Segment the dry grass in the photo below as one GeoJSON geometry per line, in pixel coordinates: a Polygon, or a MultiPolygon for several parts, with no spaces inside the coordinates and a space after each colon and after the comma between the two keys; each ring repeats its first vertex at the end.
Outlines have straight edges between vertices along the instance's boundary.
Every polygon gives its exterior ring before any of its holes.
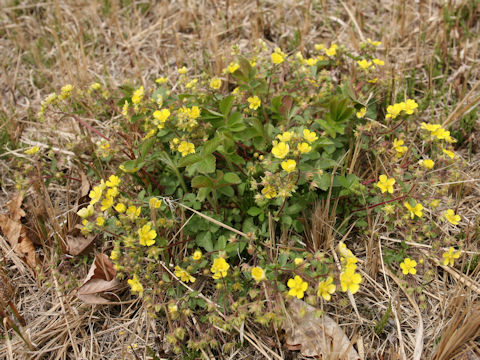
{"type": "MultiPolygon", "coordinates": [[[[314,44],[336,42],[357,50],[361,40],[368,38],[381,40],[385,60],[397,83],[415,82],[418,98],[430,96],[432,105],[420,116],[455,123],[478,103],[480,39],[480,3],[470,0],[444,1],[340,1],[312,0],[140,1],[16,1],[0,0],[0,132],[7,132],[10,140],[0,154],[0,169],[3,206],[14,191],[15,175],[9,155],[22,156],[21,150],[14,150],[20,144],[54,144],[66,157],[60,166],[75,174],[74,154],[62,147],[78,135],[78,128],[70,123],[59,125],[35,123],[33,118],[43,97],[67,83],[83,86],[98,81],[114,86],[127,82],[144,84],[163,74],[172,74],[182,64],[218,74],[230,59],[231,46],[249,47],[254,40],[262,38],[285,49],[308,49],[314,44]],[[465,16],[449,18],[446,11],[465,16]]],[[[414,297],[398,285],[403,283],[392,274],[379,255],[381,247],[394,247],[406,235],[386,233],[379,218],[369,218],[370,236],[353,235],[354,251],[362,261],[364,284],[359,296],[355,296],[357,315],[350,304],[334,304],[327,311],[344,328],[364,359],[480,359],[479,336],[480,264],[465,273],[441,265],[431,257],[437,249],[411,240],[409,244],[434,266],[434,273],[422,282],[425,301],[418,305],[414,297]],[[392,319],[386,322],[382,335],[377,335],[372,329],[392,302],[392,319]]],[[[148,358],[147,345],[163,357],[163,322],[149,319],[139,301],[126,301],[116,306],[90,306],[82,304],[74,295],[62,295],[57,273],[71,271],[79,280],[87,273],[87,265],[72,262],[67,258],[56,261],[54,247],[39,249],[44,257],[45,279],[35,278],[0,236],[3,265],[17,286],[16,306],[28,322],[25,331],[36,348],[31,352],[15,334],[0,345],[0,359],[139,359],[148,358]]],[[[463,264],[456,269],[466,267],[474,254],[479,254],[480,172],[479,131],[467,135],[472,149],[459,149],[468,164],[461,175],[462,182],[450,185],[451,192],[458,198],[458,210],[464,217],[466,225],[463,264]]],[[[48,188],[51,205],[46,206],[57,215],[59,228],[70,207],[65,190],[74,197],[78,189],[48,188]]],[[[231,354],[225,354],[224,359],[262,358],[266,357],[251,346],[231,354]]],[[[331,222],[328,214],[321,214],[323,223],[312,224],[328,235],[327,249],[336,235],[328,226],[331,222]]],[[[92,119],[92,123],[108,131],[108,123],[100,123],[92,119]]],[[[315,246],[323,247],[321,240],[315,237],[315,246]]],[[[295,358],[295,353],[283,353],[286,358],[295,358]]],[[[37,202],[34,190],[27,195],[37,202]]],[[[262,343],[261,338],[253,338],[253,342],[262,343]]],[[[46,246],[53,240],[44,239],[46,246]]]]}

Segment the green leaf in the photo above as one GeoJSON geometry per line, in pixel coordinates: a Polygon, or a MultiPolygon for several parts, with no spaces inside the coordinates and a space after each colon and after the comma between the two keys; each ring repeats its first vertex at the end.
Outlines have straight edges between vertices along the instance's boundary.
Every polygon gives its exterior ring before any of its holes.
{"type": "Polygon", "coordinates": [[[202,175],[198,175],[193,178],[191,183],[192,187],[196,188],[200,188],[204,187],[211,188],[213,187],[213,183],[209,177],[202,175]]]}
{"type": "Polygon", "coordinates": [[[210,252],[214,250],[214,248],[210,231],[206,231],[201,233],[197,236],[196,241],[197,245],[202,247],[208,252],[210,252]]]}
{"type": "Polygon", "coordinates": [[[263,212],[263,209],[256,207],[252,207],[248,209],[247,214],[251,216],[257,216],[263,212]]]}
{"type": "Polygon", "coordinates": [[[205,187],[201,188],[198,191],[196,199],[200,202],[202,203],[204,201],[211,191],[211,188],[205,187]]]}
{"type": "Polygon", "coordinates": [[[234,184],[238,184],[242,182],[240,178],[237,174],[232,172],[229,172],[224,175],[224,181],[226,181],[228,183],[234,184]]]}
{"type": "Polygon", "coordinates": [[[204,146],[202,152],[202,157],[211,154],[216,151],[218,147],[222,144],[222,138],[219,136],[215,136],[215,137],[207,141],[204,146]]]}
{"type": "Polygon", "coordinates": [[[155,137],[151,137],[143,142],[140,147],[141,160],[142,159],[144,159],[148,152],[152,147],[154,144],[156,140],[156,138],[155,137]]]}
{"type": "Polygon", "coordinates": [[[183,167],[191,165],[196,163],[202,160],[203,158],[204,157],[199,154],[190,154],[185,157],[183,157],[179,160],[178,165],[178,167],[183,167]]]}
{"type": "Polygon", "coordinates": [[[244,130],[246,127],[244,123],[242,115],[239,111],[235,111],[228,117],[227,124],[228,129],[233,132],[238,132],[244,130]]]}
{"type": "Polygon", "coordinates": [[[232,107],[234,100],[235,97],[232,95],[226,97],[220,101],[219,106],[220,110],[224,117],[226,117],[229,113],[232,107]]]}

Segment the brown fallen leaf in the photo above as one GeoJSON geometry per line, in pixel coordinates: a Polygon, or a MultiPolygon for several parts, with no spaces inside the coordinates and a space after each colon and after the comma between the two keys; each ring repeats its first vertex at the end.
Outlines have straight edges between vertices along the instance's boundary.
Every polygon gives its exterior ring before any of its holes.
{"type": "Polygon", "coordinates": [[[32,241],[28,238],[26,227],[20,222],[21,218],[25,216],[25,212],[21,207],[23,196],[22,194],[17,194],[7,205],[10,213],[0,215],[0,228],[10,244],[15,253],[33,269],[40,263],[32,241]]]}
{"type": "Polygon", "coordinates": [[[291,350],[300,350],[302,355],[312,357],[318,357],[322,359],[341,360],[360,360],[359,355],[351,345],[349,339],[337,323],[330,317],[324,314],[320,317],[316,316],[317,309],[294,297],[288,304],[288,314],[287,318],[284,322],[283,327],[286,332],[286,337],[287,347],[291,350]]]}
{"type": "Polygon", "coordinates": [[[106,292],[111,292],[119,287],[120,283],[116,278],[116,270],[115,270],[112,262],[106,254],[98,254],[95,259],[82,285],[77,290],[77,297],[88,304],[106,304],[110,303],[109,296],[106,292]]]}
{"type": "Polygon", "coordinates": [[[82,235],[76,236],[69,234],[68,234],[66,238],[67,249],[67,253],[74,256],[78,255],[85,251],[92,243],[95,238],[94,234],[87,237],[86,237],[82,235]]]}

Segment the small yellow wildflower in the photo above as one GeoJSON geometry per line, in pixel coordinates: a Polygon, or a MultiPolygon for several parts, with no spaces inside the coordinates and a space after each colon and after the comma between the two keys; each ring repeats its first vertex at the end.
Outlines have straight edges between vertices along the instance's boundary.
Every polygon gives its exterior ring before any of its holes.
{"type": "Polygon", "coordinates": [[[297,148],[300,153],[304,154],[309,152],[313,149],[312,148],[308,143],[305,142],[301,142],[303,143],[297,144],[297,148]]]}
{"type": "Polygon", "coordinates": [[[77,216],[78,215],[83,219],[87,218],[93,215],[94,213],[94,209],[93,205],[88,205],[88,206],[81,209],[77,212],[77,216]]]}
{"type": "Polygon", "coordinates": [[[91,200],[89,205],[93,205],[99,201],[102,195],[103,190],[102,189],[100,186],[96,186],[89,192],[89,196],[91,200]]]}
{"type": "Polygon", "coordinates": [[[385,175],[380,175],[378,183],[376,185],[381,191],[383,193],[387,192],[391,194],[393,193],[393,186],[395,183],[396,182],[394,178],[389,178],[385,175]]]}
{"type": "Polygon", "coordinates": [[[127,281],[130,286],[131,286],[131,290],[133,293],[137,293],[142,294],[144,289],[143,288],[143,287],[139,280],[137,275],[135,275],[134,274],[133,279],[130,279],[127,281]]]}
{"type": "Polygon", "coordinates": [[[143,246],[149,246],[154,245],[157,234],[155,230],[151,229],[151,225],[148,223],[138,230],[139,240],[140,244],[143,246]]]}
{"type": "Polygon", "coordinates": [[[300,266],[302,263],[303,265],[304,259],[300,257],[296,257],[294,260],[294,264],[297,266],[300,266]]]}
{"type": "Polygon", "coordinates": [[[187,68],[184,66],[178,69],[177,70],[178,73],[182,75],[186,74],[188,72],[188,68],[187,68]]]}
{"type": "Polygon", "coordinates": [[[374,46],[377,47],[381,45],[383,43],[379,41],[373,41],[369,38],[367,39],[368,43],[369,43],[374,46]]]}
{"type": "Polygon", "coordinates": [[[278,134],[277,137],[281,142],[287,142],[291,140],[292,136],[292,132],[286,131],[281,134],[278,134]]]}
{"type": "Polygon", "coordinates": [[[202,252],[199,250],[197,250],[193,253],[192,258],[193,260],[198,261],[202,258],[202,252]]]}
{"type": "Polygon", "coordinates": [[[289,145],[283,141],[279,142],[274,141],[272,151],[271,151],[273,155],[277,158],[281,159],[285,158],[289,151],[289,145]]]}
{"type": "Polygon", "coordinates": [[[97,225],[101,227],[102,226],[103,226],[105,222],[105,218],[103,216],[99,216],[98,218],[97,216],[96,223],[97,225]]]}
{"type": "Polygon", "coordinates": [[[111,196],[106,196],[101,202],[101,206],[100,210],[103,211],[107,210],[108,209],[113,206],[114,200],[115,199],[111,196]]]}
{"type": "Polygon", "coordinates": [[[229,270],[230,266],[223,257],[220,257],[215,259],[210,270],[215,275],[211,276],[215,279],[223,278],[227,276],[228,268],[229,270]]]}
{"type": "Polygon", "coordinates": [[[121,183],[121,182],[120,178],[112,174],[106,182],[106,186],[111,188],[116,187],[121,183]]]}
{"type": "Polygon", "coordinates": [[[398,103],[399,104],[389,105],[387,108],[387,115],[385,116],[387,119],[390,118],[394,119],[400,114],[403,109],[403,108],[402,104],[398,103]]]}
{"type": "Polygon", "coordinates": [[[417,266],[417,262],[416,261],[409,258],[405,258],[403,262],[400,265],[403,274],[405,275],[412,274],[412,275],[416,274],[417,271],[415,267],[417,266]]]}
{"type": "Polygon", "coordinates": [[[318,138],[317,134],[313,131],[307,130],[309,129],[304,129],[303,132],[304,139],[309,143],[312,143],[318,139],[318,138]]]}
{"type": "Polygon", "coordinates": [[[217,90],[221,87],[222,81],[220,78],[218,78],[215,77],[211,79],[210,84],[210,88],[215,89],[213,90],[217,90]]]}
{"type": "Polygon", "coordinates": [[[179,265],[175,266],[175,270],[174,272],[177,277],[181,279],[180,280],[187,283],[190,282],[195,282],[196,280],[193,276],[179,266],[177,266],[179,265]]]}
{"type": "Polygon", "coordinates": [[[252,97],[248,97],[248,99],[247,100],[249,104],[249,108],[254,110],[259,109],[257,108],[261,105],[261,101],[256,95],[252,97]]]}
{"type": "Polygon", "coordinates": [[[331,300],[331,295],[335,293],[336,287],[334,283],[333,285],[333,277],[329,276],[326,280],[322,281],[318,284],[317,296],[322,297],[324,300],[329,301],[331,300]]]}
{"type": "Polygon", "coordinates": [[[258,283],[261,281],[266,279],[265,272],[262,268],[257,266],[258,267],[253,267],[251,270],[251,275],[254,280],[258,283]]]}
{"type": "Polygon", "coordinates": [[[162,109],[160,110],[156,110],[153,114],[154,119],[157,121],[157,125],[162,125],[164,124],[171,114],[169,110],[170,109],[162,109]]]}
{"type": "Polygon", "coordinates": [[[157,209],[161,207],[162,203],[163,202],[159,199],[155,197],[152,197],[149,201],[149,207],[152,209],[157,209]]]}
{"type": "Polygon", "coordinates": [[[395,149],[396,153],[396,157],[400,157],[408,150],[407,146],[403,146],[404,144],[404,140],[400,139],[394,139],[393,148],[395,149]]]}
{"type": "Polygon", "coordinates": [[[122,213],[124,213],[126,210],[126,208],[125,204],[121,203],[118,203],[114,208],[117,212],[122,213]]]}
{"type": "Polygon", "coordinates": [[[110,259],[114,260],[118,260],[120,257],[121,256],[121,252],[120,252],[119,248],[114,248],[111,252],[110,259]]]}
{"type": "Polygon", "coordinates": [[[240,68],[239,64],[234,62],[232,62],[228,65],[228,69],[227,67],[229,73],[233,73],[240,68]]]}
{"type": "Polygon", "coordinates": [[[337,44],[331,44],[330,48],[326,49],[326,47],[324,50],[327,56],[332,57],[336,55],[336,49],[338,48],[337,44]]]}
{"type": "Polygon", "coordinates": [[[304,293],[308,288],[308,283],[304,281],[303,280],[300,276],[296,275],[295,277],[288,280],[287,285],[290,289],[288,293],[290,296],[294,296],[298,298],[298,299],[302,299],[304,297],[304,293]]]}
{"type": "Polygon", "coordinates": [[[142,100],[144,96],[145,95],[143,86],[139,86],[141,87],[136,90],[135,90],[132,96],[132,103],[136,105],[138,105],[142,100]]]}
{"type": "Polygon", "coordinates": [[[358,273],[356,273],[354,268],[350,267],[347,267],[341,274],[340,276],[341,288],[343,292],[345,292],[349,291],[353,294],[354,294],[358,291],[360,287],[359,285],[362,281],[362,276],[358,273]]]}
{"type": "Polygon", "coordinates": [[[290,160],[284,161],[281,164],[282,169],[289,173],[295,170],[296,166],[296,161],[292,159],[288,159],[290,160]]]}
{"type": "Polygon", "coordinates": [[[277,196],[277,192],[276,192],[275,188],[269,185],[267,185],[262,189],[262,193],[265,197],[265,198],[269,199],[273,198],[277,196]]]}
{"type": "Polygon", "coordinates": [[[442,148],[442,152],[452,159],[456,158],[455,157],[455,153],[452,151],[442,148]]]}
{"type": "Polygon", "coordinates": [[[181,154],[182,157],[184,157],[190,154],[191,154],[195,153],[195,147],[193,143],[185,142],[187,141],[182,141],[179,146],[178,149],[178,150],[181,154]]]}
{"type": "Polygon", "coordinates": [[[427,169],[433,169],[434,165],[434,161],[430,159],[423,159],[419,161],[419,164],[423,167],[427,169]]]}
{"type": "Polygon", "coordinates": [[[168,82],[168,77],[161,77],[159,78],[158,78],[154,81],[159,84],[164,84],[168,82]]]}
{"type": "Polygon", "coordinates": [[[305,60],[305,64],[309,66],[314,66],[318,61],[318,59],[316,58],[310,58],[305,60]]]}
{"type": "Polygon", "coordinates": [[[444,214],[445,217],[448,221],[449,222],[454,225],[458,225],[461,219],[460,215],[456,214],[455,213],[453,209],[448,209],[444,214]]]}
{"type": "Polygon", "coordinates": [[[357,113],[356,111],[356,117],[359,118],[363,118],[365,116],[367,108],[366,110],[366,107],[362,107],[357,113]]]}
{"type": "Polygon", "coordinates": [[[423,211],[422,213],[423,207],[420,203],[417,203],[413,206],[411,206],[408,202],[404,202],[404,206],[409,210],[410,214],[410,218],[412,219],[416,216],[415,215],[421,218],[423,215],[423,211]]]}
{"type": "Polygon", "coordinates": [[[454,251],[456,250],[452,247],[450,247],[449,250],[443,253],[442,256],[444,259],[443,264],[446,266],[450,266],[448,265],[454,266],[454,261],[460,257],[460,251],[454,251]]]}
{"type": "Polygon", "coordinates": [[[272,62],[277,65],[282,63],[285,59],[285,54],[278,48],[276,48],[274,52],[271,55],[272,62]]]}
{"type": "Polygon", "coordinates": [[[357,64],[361,67],[360,68],[364,70],[368,70],[372,65],[372,62],[365,60],[367,59],[363,59],[358,61],[357,60],[357,64]]]}
{"type": "Polygon", "coordinates": [[[324,49],[325,47],[325,45],[323,44],[315,44],[314,47],[316,51],[320,51],[324,49]]]}
{"type": "Polygon", "coordinates": [[[40,149],[40,147],[39,146],[35,146],[33,147],[28,149],[23,152],[28,155],[33,155],[37,153],[40,149]]]}
{"type": "Polygon", "coordinates": [[[131,219],[133,220],[139,217],[141,210],[141,208],[140,207],[136,208],[138,207],[131,205],[133,206],[129,206],[126,211],[126,215],[131,219]]]}
{"type": "Polygon", "coordinates": [[[382,60],[376,58],[372,60],[375,65],[380,66],[384,66],[385,64],[386,63],[382,60]]]}
{"type": "Polygon", "coordinates": [[[418,108],[418,104],[412,99],[407,99],[403,104],[403,111],[405,111],[405,113],[410,115],[418,108]]]}

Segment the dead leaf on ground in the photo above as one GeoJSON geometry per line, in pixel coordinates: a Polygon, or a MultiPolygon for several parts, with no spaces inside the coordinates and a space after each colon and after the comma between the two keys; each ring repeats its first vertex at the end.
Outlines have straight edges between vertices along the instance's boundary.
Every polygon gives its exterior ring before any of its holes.
{"type": "Polygon", "coordinates": [[[77,297],[88,304],[107,304],[111,302],[108,298],[112,295],[106,294],[106,292],[111,292],[119,287],[120,283],[116,278],[116,270],[115,270],[112,262],[106,254],[98,254],[95,259],[82,285],[77,290],[77,297]]]}
{"type": "Polygon", "coordinates": [[[69,234],[68,234],[66,238],[67,249],[67,253],[74,256],[78,255],[84,252],[92,243],[95,238],[95,235],[91,235],[87,237],[86,237],[82,235],[76,236],[69,234]]]}
{"type": "Polygon", "coordinates": [[[21,218],[25,216],[25,212],[21,207],[23,196],[22,194],[17,194],[7,205],[10,213],[0,215],[0,228],[10,244],[15,253],[33,269],[40,263],[32,241],[28,238],[26,227],[20,222],[21,218]]]}
{"type": "Polygon", "coordinates": [[[288,304],[288,316],[283,325],[286,335],[287,347],[291,350],[300,350],[302,355],[312,357],[320,357],[321,359],[344,360],[360,360],[359,355],[351,345],[349,339],[337,323],[330,317],[324,314],[320,317],[316,316],[317,309],[294,297],[288,304]]]}
{"type": "Polygon", "coordinates": [[[80,173],[81,179],[80,198],[82,198],[86,196],[89,192],[90,188],[90,183],[85,173],[82,172],[80,173]]]}

